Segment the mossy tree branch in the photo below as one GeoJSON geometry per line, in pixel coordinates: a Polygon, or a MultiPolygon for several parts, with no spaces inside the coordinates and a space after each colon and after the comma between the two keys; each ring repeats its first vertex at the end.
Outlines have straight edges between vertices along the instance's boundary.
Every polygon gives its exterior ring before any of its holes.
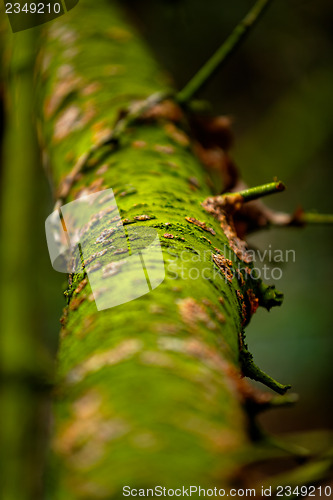
{"type": "MultiPolygon", "coordinates": [[[[144,225],[156,229],[162,243],[166,274],[163,284],[147,295],[112,309],[97,312],[85,269],[71,277],[66,295],[68,303],[64,311],[58,362],[55,398],[55,426],[52,445],[55,456],[48,495],[57,500],[104,499],[118,498],[125,483],[135,487],[161,485],[172,487],[192,484],[194,479],[203,486],[218,484],[229,486],[246,461],[239,453],[245,450],[250,460],[251,440],[248,401],[258,397],[241,376],[246,365],[244,328],[260,304],[268,308],[281,303],[282,297],[273,287],[265,287],[251,272],[252,265],[246,254],[246,245],[234,234],[227,218],[213,218],[201,204],[212,194],[205,181],[206,175],[192,148],[193,140],[183,113],[172,98],[152,103],[148,97],[167,89],[167,80],[145,45],[116,4],[101,0],[97,4],[82,2],[67,15],[45,27],[35,70],[39,113],[39,136],[45,162],[52,175],[56,200],[66,203],[87,194],[111,187],[115,193],[123,224],[144,225]]],[[[252,357],[248,372],[282,392],[288,389],[254,368],[252,357]]],[[[86,249],[91,259],[96,260],[96,235],[92,233],[86,249]]],[[[112,246],[98,261],[105,268],[112,254],[112,246]]],[[[246,30],[255,19],[248,18],[242,29],[246,30]]],[[[262,9],[266,2],[258,2],[262,9]]]]}

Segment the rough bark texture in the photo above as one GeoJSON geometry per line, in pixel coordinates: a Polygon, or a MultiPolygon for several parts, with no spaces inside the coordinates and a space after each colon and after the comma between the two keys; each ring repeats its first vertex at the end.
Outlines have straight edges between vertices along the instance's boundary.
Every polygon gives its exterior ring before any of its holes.
{"type": "MultiPolygon", "coordinates": [[[[36,73],[37,94],[41,100],[39,132],[45,159],[57,193],[64,204],[86,193],[113,187],[124,224],[152,226],[158,231],[164,252],[166,278],[158,288],[143,297],[109,310],[97,312],[84,271],[75,275],[67,292],[68,304],[64,312],[58,360],[53,445],[57,458],[49,488],[51,498],[67,500],[119,498],[123,485],[135,487],[161,485],[172,487],[196,483],[202,486],[230,485],[250,456],[251,440],[248,400],[252,392],[241,375],[242,368],[256,378],[256,372],[244,345],[243,328],[259,304],[269,306],[279,302],[274,291],[249,276],[251,266],[223,211],[212,215],[200,203],[213,194],[206,181],[206,172],[193,150],[193,140],[185,118],[172,99],[153,106],[134,120],[138,103],[157,91],[164,91],[169,84],[144,43],[113,3],[101,0],[97,4],[83,0],[73,11],[48,25],[42,38],[36,73]],[[107,144],[101,145],[116,123],[121,132],[107,144]],[[79,158],[87,160],[79,173],[77,167],[79,158]]],[[[100,260],[103,267],[109,261],[107,252],[100,260]]],[[[96,245],[91,245],[90,253],[96,252],[96,245]]],[[[281,393],[286,388],[275,386],[281,393]]]]}

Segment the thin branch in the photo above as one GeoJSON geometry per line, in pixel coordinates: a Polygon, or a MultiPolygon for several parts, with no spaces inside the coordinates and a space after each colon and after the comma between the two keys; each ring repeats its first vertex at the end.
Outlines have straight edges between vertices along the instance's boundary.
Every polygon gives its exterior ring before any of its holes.
{"type": "Polygon", "coordinates": [[[280,212],[276,212],[270,209],[266,210],[266,214],[267,220],[270,225],[282,227],[289,226],[299,226],[303,227],[309,224],[314,225],[329,225],[333,224],[333,214],[325,214],[306,212],[301,208],[298,208],[293,214],[289,214],[280,212]]]}
{"type": "Polygon", "coordinates": [[[271,0],[258,0],[252,8],[239,24],[235,27],[231,34],[227,39],[204,65],[178,94],[177,99],[179,103],[184,104],[190,101],[207,83],[226,61],[229,57],[238,47],[245,38],[246,36],[259,19],[271,0]]]}
{"type": "MultiPolygon", "coordinates": [[[[235,193],[231,193],[230,195],[241,196],[244,202],[252,201],[269,195],[283,191],[286,189],[285,185],[280,181],[275,181],[270,183],[269,183],[251,188],[241,191],[235,193]]],[[[227,193],[226,196],[230,196],[227,193]]]]}
{"type": "Polygon", "coordinates": [[[312,213],[304,212],[300,217],[302,223],[307,224],[324,224],[322,225],[329,224],[333,224],[333,214],[328,214],[312,213]]]}

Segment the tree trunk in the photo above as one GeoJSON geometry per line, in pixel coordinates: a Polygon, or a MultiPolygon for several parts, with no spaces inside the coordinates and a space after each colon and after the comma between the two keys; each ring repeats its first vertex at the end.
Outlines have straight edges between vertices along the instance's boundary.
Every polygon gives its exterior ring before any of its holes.
{"type": "MultiPolygon", "coordinates": [[[[232,485],[242,466],[251,459],[253,432],[251,402],[259,398],[241,376],[242,372],[258,379],[261,375],[254,365],[244,343],[243,328],[259,304],[268,307],[281,303],[273,287],[266,287],[253,275],[243,244],[234,233],[229,207],[219,212],[202,202],[212,195],[206,172],[194,151],[199,138],[194,136],[185,112],[179,109],[173,98],[156,98],[156,92],[168,91],[170,84],[138,34],[114,2],[82,2],[68,14],[48,24],[41,39],[41,49],[37,60],[36,81],[40,112],[38,129],[46,165],[51,174],[57,199],[63,204],[106,188],[113,188],[124,225],[151,227],[157,230],[162,245],[166,276],[162,284],[146,295],[113,308],[97,312],[85,269],[71,276],[63,318],[57,369],[53,447],[56,457],[50,477],[50,497],[67,500],[119,498],[123,486],[140,487],[164,486],[172,488],[197,484],[203,487],[232,485]]],[[[280,393],[287,389],[264,376],[264,381],[280,393]]],[[[105,268],[112,252],[107,246],[107,253],[98,260],[105,268]]],[[[102,248],[92,244],[86,259],[102,248]]]]}

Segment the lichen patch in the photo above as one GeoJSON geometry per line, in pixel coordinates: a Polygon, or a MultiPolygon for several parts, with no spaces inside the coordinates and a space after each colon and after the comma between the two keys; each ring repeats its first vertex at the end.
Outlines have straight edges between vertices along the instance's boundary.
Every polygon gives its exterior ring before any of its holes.
{"type": "Polygon", "coordinates": [[[252,260],[252,256],[247,251],[247,246],[246,242],[237,236],[237,234],[232,217],[232,214],[237,207],[237,203],[243,203],[243,198],[239,199],[236,195],[225,196],[220,196],[207,198],[202,204],[203,208],[214,216],[218,220],[225,235],[228,239],[230,247],[238,257],[241,260],[246,263],[250,263],[252,260]]]}
{"type": "Polygon", "coordinates": [[[259,300],[255,295],[254,291],[252,289],[248,289],[250,290],[247,290],[247,295],[250,305],[250,312],[252,316],[257,310],[259,306],[259,300]]]}
{"type": "Polygon", "coordinates": [[[173,123],[167,123],[164,128],[168,136],[173,139],[176,143],[181,145],[183,147],[187,147],[190,145],[190,141],[188,136],[173,123]]]}
{"type": "Polygon", "coordinates": [[[229,283],[232,283],[233,277],[232,267],[233,263],[228,259],[223,256],[225,255],[219,254],[212,254],[212,258],[214,262],[217,266],[225,278],[229,283]]]}
{"type": "Polygon", "coordinates": [[[205,307],[199,303],[192,297],[177,300],[178,308],[183,321],[188,325],[193,326],[200,322],[205,324],[207,328],[213,330],[216,328],[216,324],[212,321],[210,317],[206,311],[205,307]]]}
{"type": "Polygon", "coordinates": [[[70,372],[68,376],[68,381],[73,383],[82,380],[85,376],[98,370],[106,366],[112,366],[132,357],[133,355],[137,353],[142,349],[143,345],[141,341],[137,339],[127,339],[119,344],[119,345],[107,351],[99,353],[93,355],[70,372]]]}
{"type": "Polygon", "coordinates": [[[173,147],[169,145],[160,145],[158,144],[153,147],[153,148],[155,151],[163,154],[167,154],[169,155],[174,154],[175,151],[173,147]]]}
{"type": "Polygon", "coordinates": [[[86,277],[85,279],[83,279],[75,290],[74,292],[75,294],[79,294],[84,288],[87,285],[88,281],[86,277]]]}
{"type": "Polygon", "coordinates": [[[199,227],[205,231],[209,232],[213,235],[216,235],[216,233],[212,228],[207,226],[205,222],[202,222],[192,217],[185,217],[186,221],[187,221],[199,227]]]}

